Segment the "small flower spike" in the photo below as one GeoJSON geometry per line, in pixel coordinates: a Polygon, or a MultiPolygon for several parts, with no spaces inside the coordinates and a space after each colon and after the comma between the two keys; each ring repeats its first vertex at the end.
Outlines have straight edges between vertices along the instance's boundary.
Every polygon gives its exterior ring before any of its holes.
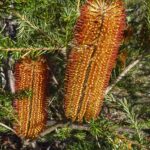
{"type": "Polygon", "coordinates": [[[47,115],[45,108],[46,110],[47,84],[48,82],[47,77],[49,76],[47,62],[46,64],[46,60],[44,57],[40,57],[39,59],[33,60],[29,58],[26,58],[21,60],[16,63],[15,68],[15,84],[16,92],[26,90],[31,92],[30,96],[24,96],[21,98],[16,98],[13,103],[15,109],[18,116],[18,125],[17,122],[14,126],[14,127],[18,135],[24,138],[31,139],[36,138],[39,134],[45,127],[47,115]]]}

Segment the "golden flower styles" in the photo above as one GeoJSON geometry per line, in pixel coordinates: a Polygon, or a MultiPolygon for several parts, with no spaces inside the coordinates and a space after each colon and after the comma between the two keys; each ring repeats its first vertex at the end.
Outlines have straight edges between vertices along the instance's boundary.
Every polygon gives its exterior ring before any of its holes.
{"type": "Polygon", "coordinates": [[[25,96],[21,98],[16,98],[13,103],[14,107],[15,107],[18,118],[19,123],[14,125],[14,127],[18,135],[22,137],[32,139],[38,136],[41,131],[45,128],[47,114],[45,109],[46,109],[47,83],[47,77],[49,76],[48,71],[48,67],[46,61],[44,57],[39,58],[35,60],[31,60],[30,58],[25,58],[17,62],[15,66],[15,82],[16,92],[22,91],[25,90],[31,91],[31,96],[25,96]]]}
{"type": "Polygon", "coordinates": [[[73,121],[77,121],[81,122],[84,118],[88,121],[93,118],[96,119],[101,109],[103,102],[105,90],[108,85],[113,67],[115,63],[119,47],[121,43],[123,36],[123,32],[125,28],[125,11],[123,2],[120,0],[89,0],[82,6],[80,15],[75,26],[73,42],[74,45],[70,53],[66,71],[65,94],[64,103],[65,113],[66,117],[71,119],[73,121]]]}

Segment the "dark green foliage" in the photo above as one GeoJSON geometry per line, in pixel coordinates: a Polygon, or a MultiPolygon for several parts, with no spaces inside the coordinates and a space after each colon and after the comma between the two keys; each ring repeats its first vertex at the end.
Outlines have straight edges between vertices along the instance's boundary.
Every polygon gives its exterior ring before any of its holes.
{"type": "MultiPolygon", "coordinates": [[[[76,19],[77,18],[76,5],[75,1],[71,1],[65,0],[62,1],[58,0],[47,0],[43,1],[41,0],[39,1],[32,0],[28,1],[15,1],[12,5],[16,8],[9,11],[12,13],[12,17],[16,19],[17,21],[17,38],[15,42],[11,45],[11,42],[9,42],[10,45],[6,44],[7,46],[12,47],[51,47],[56,48],[63,47],[67,46],[67,45],[71,38],[72,32],[73,27],[76,19]]],[[[4,43],[9,41],[9,39],[5,39],[2,43],[4,44],[4,43]]],[[[12,2],[8,2],[10,3],[9,6],[12,2]]]]}

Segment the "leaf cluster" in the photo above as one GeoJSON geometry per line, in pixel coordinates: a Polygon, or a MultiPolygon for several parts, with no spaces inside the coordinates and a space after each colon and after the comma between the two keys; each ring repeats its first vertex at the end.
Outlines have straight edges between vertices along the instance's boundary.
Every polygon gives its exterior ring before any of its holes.
{"type": "MultiPolygon", "coordinates": [[[[32,0],[28,1],[16,0],[18,1],[14,1],[11,5],[15,8],[8,11],[12,16],[16,22],[16,27],[17,33],[15,41],[11,41],[11,38],[7,38],[3,37],[2,39],[3,34],[1,34],[1,46],[6,48],[9,47],[53,47],[57,49],[59,47],[63,47],[67,46],[67,45],[70,40],[72,35],[72,31],[76,18],[77,18],[76,5],[75,1],[67,0],[59,1],[61,0],[44,0],[46,1],[41,0],[37,2],[38,1],[32,0]]],[[[1,31],[3,28],[5,27],[1,27],[1,31]]],[[[8,2],[6,3],[10,3],[12,2],[8,2]]],[[[3,9],[5,8],[4,6],[3,9]]]]}

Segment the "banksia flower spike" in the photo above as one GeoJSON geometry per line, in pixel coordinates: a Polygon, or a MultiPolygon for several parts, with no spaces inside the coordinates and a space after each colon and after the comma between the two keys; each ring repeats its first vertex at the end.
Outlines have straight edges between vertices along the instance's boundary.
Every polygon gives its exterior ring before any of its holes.
{"type": "Polygon", "coordinates": [[[123,31],[125,27],[125,12],[123,2],[120,0],[87,0],[87,2],[83,5],[81,9],[81,13],[77,21],[75,28],[75,32],[73,41],[74,45],[70,53],[66,71],[65,96],[64,101],[64,105],[66,117],[71,119],[73,121],[77,121],[81,122],[83,119],[83,117],[88,121],[93,118],[96,119],[101,109],[103,102],[104,97],[104,93],[109,82],[110,77],[113,66],[114,66],[120,44],[123,37],[123,31]]]}
{"type": "Polygon", "coordinates": [[[19,123],[14,125],[14,127],[18,135],[24,138],[34,139],[44,128],[46,123],[46,118],[47,114],[45,109],[46,107],[46,101],[47,89],[46,91],[47,85],[48,69],[47,64],[45,58],[41,57],[36,60],[31,60],[33,59],[27,58],[23,59],[16,63],[15,68],[15,82],[16,92],[27,90],[31,91],[31,96],[22,96],[21,98],[17,98],[15,99],[13,104],[16,110],[16,112],[18,116],[18,121],[19,123]]]}

